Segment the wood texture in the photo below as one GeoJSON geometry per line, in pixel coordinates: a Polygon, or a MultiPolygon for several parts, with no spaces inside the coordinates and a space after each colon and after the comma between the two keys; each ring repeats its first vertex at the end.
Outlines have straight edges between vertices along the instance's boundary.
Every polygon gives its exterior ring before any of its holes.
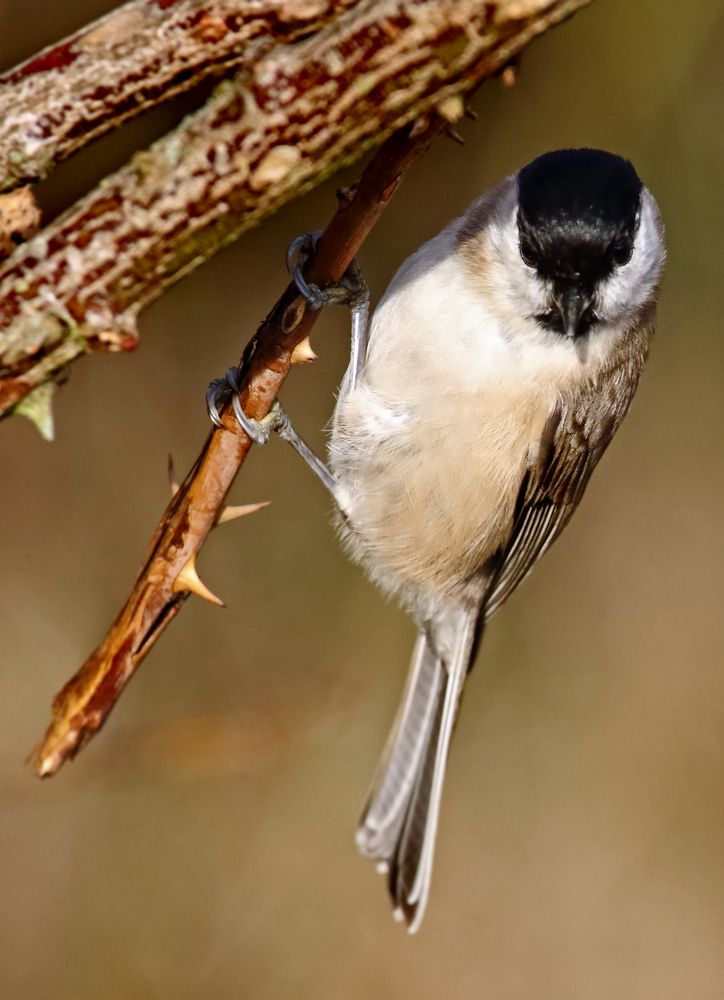
{"type": "Polygon", "coordinates": [[[359,0],[132,0],[0,76],[0,191],[47,176],[53,166],[122,122],[214,76],[223,75],[259,57],[277,42],[290,42],[308,35],[359,0]]]}

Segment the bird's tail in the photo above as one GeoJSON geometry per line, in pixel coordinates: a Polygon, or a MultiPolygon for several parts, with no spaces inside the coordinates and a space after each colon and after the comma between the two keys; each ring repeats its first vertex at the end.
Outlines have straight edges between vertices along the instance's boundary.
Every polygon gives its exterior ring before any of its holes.
{"type": "Polygon", "coordinates": [[[431,880],[434,848],[444,776],[451,738],[463,688],[475,642],[477,612],[457,611],[449,614],[435,626],[430,636],[420,632],[415,646],[408,680],[401,705],[375,776],[374,782],[357,831],[357,845],[363,854],[378,861],[380,870],[386,872],[396,917],[405,920],[411,933],[418,929],[425,911],[431,880]]]}

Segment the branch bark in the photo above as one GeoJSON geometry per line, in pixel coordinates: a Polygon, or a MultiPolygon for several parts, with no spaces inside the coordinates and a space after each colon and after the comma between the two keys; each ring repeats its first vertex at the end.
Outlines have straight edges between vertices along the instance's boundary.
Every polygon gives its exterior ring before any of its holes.
{"type": "Polygon", "coordinates": [[[316,31],[325,23],[360,0],[132,0],[0,76],[0,192],[45,177],[56,164],[123,122],[213,76],[221,76],[259,57],[277,42],[291,42],[316,31]]]}
{"type": "MultiPolygon", "coordinates": [[[[155,533],[149,555],[125,605],[104,640],[53,701],[53,720],[33,760],[37,775],[44,777],[54,774],[67,758],[73,757],[102,724],[142,660],[179,611],[189,591],[183,584],[194,571],[196,556],[209,533],[219,521],[231,485],[252,444],[228,411],[223,415],[224,429],[213,429],[195,463],[169,504],[155,533]]],[[[339,281],[408,169],[441,128],[439,122],[412,136],[409,128],[387,140],[366,169],[350,202],[345,199],[323,234],[307,278],[321,286],[339,281]]],[[[291,366],[294,347],[308,337],[317,315],[290,283],[246,349],[241,362],[243,373],[239,398],[248,416],[259,419],[268,413],[291,366]]],[[[207,598],[218,603],[208,591],[207,598]]]]}
{"type": "Polygon", "coordinates": [[[508,64],[533,37],[565,18],[590,0],[501,0],[482,4],[476,0],[362,0],[302,43],[275,46],[232,82],[221,85],[205,107],[100,185],[0,266],[0,416],[7,414],[32,391],[52,381],[57,372],[86,351],[131,349],[137,344],[137,313],[167,286],[291,198],[312,187],[400,127],[440,106],[454,119],[454,99],[508,64]]]}

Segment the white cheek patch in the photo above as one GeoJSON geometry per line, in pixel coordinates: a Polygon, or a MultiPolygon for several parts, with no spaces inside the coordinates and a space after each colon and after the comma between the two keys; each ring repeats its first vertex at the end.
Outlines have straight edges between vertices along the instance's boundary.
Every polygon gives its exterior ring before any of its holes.
{"type": "Polygon", "coordinates": [[[509,206],[504,217],[495,219],[487,235],[491,265],[490,281],[491,291],[501,311],[509,313],[508,320],[513,322],[523,319],[528,320],[549,309],[549,296],[546,284],[534,269],[524,263],[520,254],[517,220],[517,208],[514,204],[509,206]]]}
{"type": "Polygon", "coordinates": [[[643,307],[654,299],[665,261],[665,253],[662,224],[656,203],[645,187],[642,192],[641,218],[635,239],[633,252],[629,263],[615,269],[612,275],[601,284],[597,298],[597,311],[602,322],[613,325],[626,324],[643,307]]]}

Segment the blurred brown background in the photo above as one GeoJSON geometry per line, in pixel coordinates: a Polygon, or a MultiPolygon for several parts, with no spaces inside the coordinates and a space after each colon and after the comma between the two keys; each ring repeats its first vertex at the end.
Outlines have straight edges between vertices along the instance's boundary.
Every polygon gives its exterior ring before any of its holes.
{"type": "MultiPolygon", "coordinates": [[[[362,264],[376,295],[404,256],[465,206],[479,190],[549,147],[591,144],[629,155],[659,199],[668,227],[670,258],[653,356],[631,416],[601,466],[573,526],[490,628],[466,700],[452,755],[430,909],[420,934],[411,940],[391,919],[382,879],[355,852],[352,831],[400,692],[412,640],[412,626],[344,560],[329,526],[329,500],[290,449],[278,441],[254,452],[235,489],[235,502],[272,499],[270,510],[215,531],[199,562],[203,578],[229,605],[223,612],[192,599],[140,671],[103,733],[57,779],[39,784],[22,762],[48,721],[50,698],[99,640],[125,596],[167,496],[166,455],[184,472],[208,430],[202,397],[208,380],[230,365],[284,284],[283,251],[293,235],[326,222],[339,178],[288,208],[177,286],[142,317],[142,344],[136,355],[95,357],[78,364],[57,402],[57,442],[50,447],[23,421],[0,426],[0,630],[0,995],[8,1000],[180,1000],[309,997],[521,1000],[711,1000],[724,996],[724,683],[722,626],[724,353],[721,318],[724,6],[718,2],[599,1],[530,49],[515,90],[489,82],[473,101],[481,121],[465,125],[466,148],[442,143],[415,169],[364,249],[362,264]]],[[[300,428],[319,448],[347,351],[346,316],[339,310],[323,317],[313,338],[320,362],[292,375],[283,397],[300,428]]],[[[5,67],[113,6],[111,0],[1,0],[0,35],[5,67]]],[[[40,191],[49,216],[176,120],[178,106],[137,122],[68,163],[40,191]]]]}

